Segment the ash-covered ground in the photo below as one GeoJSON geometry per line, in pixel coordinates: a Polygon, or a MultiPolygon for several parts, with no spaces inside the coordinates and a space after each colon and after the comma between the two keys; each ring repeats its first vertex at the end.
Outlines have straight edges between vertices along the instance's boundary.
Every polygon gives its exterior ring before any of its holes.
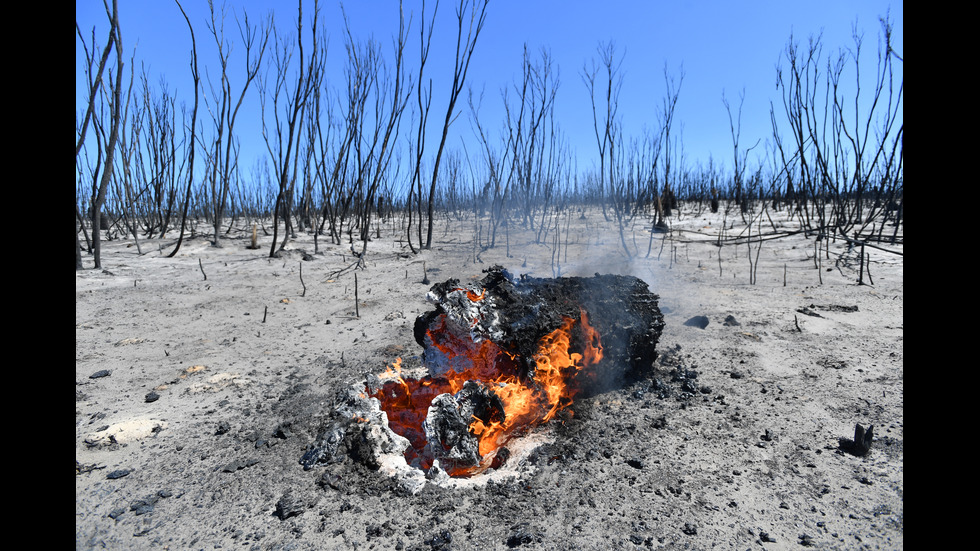
{"type": "MultiPolygon", "coordinates": [[[[757,548],[896,549],[903,548],[903,261],[901,244],[870,251],[864,285],[858,285],[859,253],[842,242],[818,243],[802,234],[759,243],[716,245],[721,216],[688,214],[673,222],[671,234],[648,234],[641,226],[627,229],[637,246],[632,260],[623,255],[618,234],[597,212],[571,212],[558,261],[550,248],[511,228],[509,249],[475,250],[473,220],[446,223],[433,250],[413,255],[399,243],[395,221],[368,247],[367,268],[357,271],[357,309],[353,271],[336,273],[352,261],[348,245],[323,245],[313,257],[312,239],[301,236],[276,260],[235,238],[216,249],[203,239],[186,240],[177,258],[165,259],[158,242],[141,242],[142,256],[131,241],[104,243],[104,270],[76,272],[76,549],[752,549],[757,548]],[[533,277],[603,273],[637,276],[658,295],[666,323],[649,376],[577,401],[561,417],[527,437],[528,447],[496,472],[449,485],[424,484],[414,493],[397,479],[350,459],[304,469],[300,460],[321,433],[342,390],[402,358],[407,369],[418,366],[421,349],[412,335],[415,318],[432,308],[424,299],[431,285],[450,278],[476,282],[493,263],[533,277]],[[857,456],[850,445],[857,424],[874,427],[871,449],[857,456]]],[[[781,229],[794,225],[772,213],[781,229]]],[[[738,235],[738,222],[725,235],[738,235]]]]}

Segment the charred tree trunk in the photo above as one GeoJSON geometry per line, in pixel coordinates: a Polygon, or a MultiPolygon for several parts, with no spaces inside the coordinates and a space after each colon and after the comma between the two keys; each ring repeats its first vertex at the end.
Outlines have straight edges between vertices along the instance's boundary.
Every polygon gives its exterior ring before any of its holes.
{"type": "MultiPolygon", "coordinates": [[[[113,174],[115,150],[122,122],[122,84],[124,67],[119,25],[117,2],[113,0],[111,11],[106,10],[110,22],[109,37],[97,68],[93,74],[94,55],[89,55],[89,81],[90,89],[89,104],[76,141],[76,163],[83,146],[89,122],[95,119],[95,106],[100,96],[110,105],[109,134],[104,144],[105,157],[94,169],[93,176],[101,169],[101,175],[98,180],[98,184],[93,191],[93,200],[90,206],[93,232],[92,241],[95,268],[101,268],[101,240],[102,210],[113,174]],[[98,92],[109,55],[114,47],[116,52],[115,80],[110,82],[111,91],[103,96],[98,92]]],[[[76,266],[80,265],[77,251],[76,266]]],[[[93,126],[100,126],[96,120],[93,126]]]]}
{"type": "Polygon", "coordinates": [[[486,19],[486,10],[490,0],[483,0],[481,8],[475,5],[469,7],[470,16],[469,27],[465,43],[462,40],[464,25],[464,14],[469,4],[469,0],[461,0],[460,5],[457,9],[458,30],[453,81],[439,145],[437,149],[430,184],[427,211],[427,235],[424,249],[431,249],[434,215],[434,206],[440,163],[446,142],[450,125],[455,118],[455,105],[463,86],[477,41],[486,19]]]}
{"type": "Polygon", "coordinates": [[[189,145],[187,182],[181,219],[181,227],[177,243],[174,249],[167,257],[174,257],[180,249],[184,236],[191,197],[191,193],[194,175],[194,170],[197,114],[199,102],[199,78],[197,53],[193,27],[188,17],[178,0],[177,4],[185,18],[191,35],[192,49],[191,71],[194,84],[194,102],[190,126],[191,132],[189,145]]]}

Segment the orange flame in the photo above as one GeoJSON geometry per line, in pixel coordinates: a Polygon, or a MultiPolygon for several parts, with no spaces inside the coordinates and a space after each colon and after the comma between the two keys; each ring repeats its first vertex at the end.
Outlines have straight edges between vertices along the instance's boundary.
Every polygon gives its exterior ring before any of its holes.
{"type": "Polygon", "coordinates": [[[460,287],[456,287],[451,291],[465,291],[468,299],[472,302],[477,302],[481,301],[485,297],[486,289],[482,289],[479,295],[471,289],[460,287]]]}
{"type": "Polygon", "coordinates": [[[402,378],[400,358],[381,375],[384,384],[373,396],[380,400],[382,409],[388,414],[390,428],[413,443],[406,453],[406,460],[428,470],[433,460],[427,454],[423,422],[433,399],[441,393],[458,393],[467,380],[481,381],[503,404],[502,420],[481,419],[474,416],[469,425],[470,433],[477,437],[482,464],[448,472],[452,476],[470,476],[488,468],[494,453],[512,438],[539,424],[547,422],[572,404],[578,389],[576,378],[582,369],[597,364],[602,358],[602,347],[599,335],[589,323],[587,314],[582,311],[580,320],[565,318],[561,326],[541,339],[533,359],[535,366],[533,377],[520,376],[518,358],[487,339],[477,343],[459,338],[445,328],[444,317],[427,333],[432,344],[450,360],[464,360],[454,365],[467,367],[457,372],[454,368],[439,377],[402,378]],[[572,338],[577,325],[579,339],[572,338]]]}

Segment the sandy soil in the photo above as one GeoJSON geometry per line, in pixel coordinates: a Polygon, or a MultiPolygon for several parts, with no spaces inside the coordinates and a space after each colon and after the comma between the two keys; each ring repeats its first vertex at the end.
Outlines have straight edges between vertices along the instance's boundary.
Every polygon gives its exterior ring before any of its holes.
{"type": "MultiPolygon", "coordinates": [[[[655,377],[576,402],[573,415],[539,430],[529,442],[542,443],[494,474],[447,488],[429,483],[413,494],[395,479],[350,460],[305,471],[298,461],[316,438],[338,392],[402,356],[409,365],[421,351],[411,332],[416,316],[431,309],[424,299],[430,285],[449,278],[475,281],[490,264],[539,277],[554,276],[553,237],[536,246],[531,233],[511,229],[496,248],[475,254],[473,218],[439,223],[434,249],[414,256],[396,238],[392,221],[369,246],[366,269],[335,273],[352,262],[349,246],[325,245],[314,256],[312,238],[299,236],[278,259],[268,259],[269,237],[250,251],[246,237],[227,239],[219,249],[200,237],[185,242],[177,258],[164,257],[172,240],[141,242],[142,256],[131,241],[104,242],[104,270],[76,271],[76,549],[754,549],[902,549],[904,519],[903,256],[868,248],[871,284],[858,285],[858,250],[797,235],[759,243],[716,246],[718,231],[731,238],[747,232],[740,218],[688,213],[674,219],[669,240],[657,233],[648,258],[649,234],[638,225],[627,235],[640,257],[626,260],[616,231],[595,211],[561,218],[562,274],[620,273],[641,277],[657,295],[666,320],[655,377]],[[862,457],[843,450],[858,424],[875,427],[872,448],[862,457]],[[698,315],[708,318],[706,327],[686,323],[698,315]],[[753,285],[749,263],[758,257],[753,285]]],[[[762,231],[796,229],[783,213],[770,213],[762,231]]]]}

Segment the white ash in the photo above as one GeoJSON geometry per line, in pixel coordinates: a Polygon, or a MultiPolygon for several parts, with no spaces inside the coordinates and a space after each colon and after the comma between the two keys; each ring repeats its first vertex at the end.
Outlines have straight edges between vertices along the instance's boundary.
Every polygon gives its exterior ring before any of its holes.
{"type": "MultiPolygon", "coordinates": [[[[539,445],[554,442],[550,428],[541,427],[520,438],[512,439],[507,445],[510,455],[508,461],[498,469],[490,469],[468,478],[452,478],[441,468],[437,459],[428,474],[408,464],[404,454],[410,444],[407,439],[395,433],[389,426],[387,415],[381,408],[379,399],[364,394],[364,386],[353,385],[344,395],[344,399],[334,408],[337,415],[357,422],[340,425],[347,431],[357,431],[360,444],[354,452],[355,459],[362,461],[383,474],[394,478],[402,488],[415,495],[428,483],[445,488],[455,488],[481,486],[492,480],[498,482],[517,477],[522,478],[533,472],[534,467],[526,460],[539,445]]],[[[436,398],[444,397],[452,398],[451,394],[443,394],[436,398]]],[[[324,438],[328,438],[329,431],[325,431],[324,438]]],[[[344,439],[345,434],[338,437],[344,439]]]]}
{"type": "Polygon", "coordinates": [[[443,298],[431,291],[427,295],[427,301],[440,306],[446,312],[446,320],[455,334],[469,333],[474,342],[479,343],[484,339],[499,340],[503,337],[504,333],[500,326],[496,305],[493,297],[487,294],[483,288],[461,287],[448,292],[443,298]],[[475,302],[469,298],[470,294],[483,297],[475,302]]]}

